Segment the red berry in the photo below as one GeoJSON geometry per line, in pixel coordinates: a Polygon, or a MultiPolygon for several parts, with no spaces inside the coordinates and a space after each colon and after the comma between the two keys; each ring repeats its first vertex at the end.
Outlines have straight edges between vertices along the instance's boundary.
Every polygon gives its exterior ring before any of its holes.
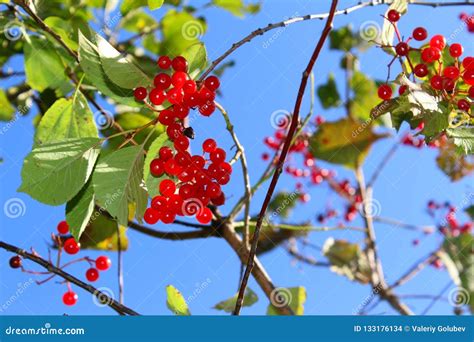
{"type": "Polygon", "coordinates": [[[197,89],[196,82],[193,80],[189,80],[185,81],[182,87],[185,95],[188,94],[193,94],[195,93],[197,89]]]}
{"type": "Polygon", "coordinates": [[[226,156],[226,152],[222,149],[221,148],[217,148],[212,152],[210,154],[210,158],[212,162],[217,164],[221,163],[225,160],[226,156]]]}
{"type": "Polygon", "coordinates": [[[168,211],[168,212],[163,213],[162,219],[161,217],[163,223],[168,224],[169,224],[173,223],[176,217],[177,216],[173,213],[168,211]]]}
{"type": "Polygon", "coordinates": [[[155,224],[159,221],[160,217],[160,212],[157,210],[153,208],[147,208],[145,211],[143,218],[146,223],[151,225],[155,224]]]}
{"type": "Polygon", "coordinates": [[[215,97],[215,93],[203,86],[199,92],[199,98],[198,100],[201,105],[206,103],[214,101],[215,97]]]}
{"type": "Polygon", "coordinates": [[[187,70],[188,64],[185,58],[181,56],[178,56],[173,59],[171,64],[174,70],[177,71],[181,71],[186,72],[187,70]]]}
{"type": "Polygon", "coordinates": [[[171,180],[167,179],[160,181],[159,189],[160,193],[164,196],[169,197],[173,194],[175,193],[176,189],[175,183],[171,180]]]}
{"type": "Polygon", "coordinates": [[[210,153],[216,150],[217,146],[217,144],[215,140],[210,138],[204,141],[202,147],[204,152],[210,153]]]}
{"type": "Polygon", "coordinates": [[[189,107],[184,105],[179,104],[175,104],[173,107],[173,110],[174,114],[178,119],[183,120],[188,116],[189,112],[189,107]]]}
{"type": "Polygon", "coordinates": [[[22,266],[22,260],[20,256],[16,255],[16,256],[11,257],[9,261],[9,264],[11,268],[16,269],[22,266]]]}
{"type": "Polygon", "coordinates": [[[69,227],[68,223],[64,220],[58,223],[57,228],[58,233],[64,235],[68,233],[69,233],[69,227]]]}
{"type": "Polygon", "coordinates": [[[392,9],[387,13],[387,17],[389,21],[394,23],[395,22],[399,21],[400,17],[400,13],[396,10],[394,9],[392,9]]]}
{"type": "Polygon", "coordinates": [[[159,118],[159,122],[164,125],[167,126],[171,124],[175,121],[174,113],[170,110],[164,109],[166,110],[161,111],[158,118],[159,118]]]}
{"type": "Polygon", "coordinates": [[[182,168],[177,162],[174,158],[172,158],[165,162],[165,171],[168,175],[172,176],[176,176],[180,174],[182,172],[182,168]]]}
{"type": "Polygon", "coordinates": [[[408,44],[404,42],[401,42],[397,44],[395,49],[397,54],[400,56],[404,56],[408,55],[409,51],[409,46],[408,44]]]}
{"type": "Polygon", "coordinates": [[[430,43],[430,47],[440,49],[438,50],[443,50],[446,45],[446,41],[443,35],[435,35],[431,38],[430,43]]]}
{"type": "Polygon", "coordinates": [[[177,71],[172,75],[171,82],[175,88],[182,88],[184,84],[187,80],[188,76],[185,72],[181,71],[177,71]]]}
{"type": "Polygon", "coordinates": [[[459,110],[463,111],[468,112],[470,108],[470,105],[468,101],[464,99],[460,99],[457,103],[459,110]]]}
{"type": "Polygon", "coordinates": [[[399,93],[399,95],[403,95],[406,91],[409,88],[405,85],[401,85],[403,86],[400,86],[398,91],[399,93]]]}
{"type": "Polygon", "coordinates": [[[158,65],[161,69],[166,69],[170,68],[170,67],[172,63],[171,59],[167,56],[162,56],[160,57],[159,58],[157,63],[158,65]]]}
{"type": "Polygon", "coordinates": [[[219,197],[222,191],[220,185],[216,183],[211,183],[207,186],[205,194],[211,199],[218,197],[219,197]]]}
{"type": "Polygon", "coordinates": [[[178,123],[174,123],[170,125],[169,125],[167,129],[167,133],[170,140],[174,141],[177,137],[182,135],[183,129],[182,125],[178,123]]]}
{"type": "Polygon", "coordinates": [[[86,279],[91,282],[95,282],[99,277],[99,271],[95,268],[89,268],[86,272],[86,279]]]}
{"type": "Polygon", "coordinates": [[[158,159],[154,159],[150,164],[150,173],[155,177],[160,177],[164,172],[164,163],[162,160],[158,159]]]}
{"type": "Polygon", "coordinates": [[[447,66],[443,71],[443,75],[451,79],[456,79],[458,78],[460,73],[458,68],[454,66],[447,66]]]}
{"type": "Polygon", "coordinates": [[[413,34],[413,38],[418,41],[422,41],[426,39],[428,35],[427,31],[425,28],[421,27],[418,27],[414,29],[413,34]]]}
{"type": "Polygon", "coordinates": [[[179,194],[184,200],[192,198],[195,196],[195,191],[193,186],[189,184],[184,184],[180,187],[179,192],[179,194]]]}
{"type": "MultiPolygon", "coordinates": [[[[199,94],[195,93],[191,94],[185,94],[183,100],[185,105],[189,107],[193,107],[197,106],[200,100],[199,94]]],[[[185,89],[183,85],[183,92],[184,90],[185,89]]]]}
{"type": "Polygon", "coordinates": [[[196,219],[197,219],[199,223],[204,224],[208,224],[212,219],[212,213],[210,209],[206,207],[205,207],[196,215],[196,219]]]}
{"type": "Polygon", "coordinates": [[[388,85],[386,84],[382,84],[378,89],[378,96],[383,100],[389,100],[392,96],[392,88],[388,85]]]}
{"type": "Polygon", "coordinates": [[[465,83],[472,86],[473,84],[474,86],[474,69],[467,69],[463,74],[463,79],[465,83]]]}
{"type": "Polygon", "coordinates": [[[461,56],[463,53],[463,47],[462,45],[458,43],[455,43],[451,45],[449,49],[450,53],[451,56],[456,58],[461,56]]]}
{"type": "Polygon", "coordinates": [[[147,92],[146,88],[142,87],[136,87],[134,91],[134,95],[135,99],[139,101],[143,101],[146,97],[147,96],[147,92]]]}
{"type": "Polygon", "coordinates": [[[414,74],[418,77],[425,77],[428,73],[428,67],[425,65],[427,64],[419,64],[414,67],[414,74]]]}
{"type": "Polygon", "coordinates": [[[104,271],[109,269],[112,263],[110,259],[106,256],[99,256],[96,260],[95,262],[97,270],[104,271]]]}
{"type": "Polygon", "coordinates": [[[220,84],[220,83],[219,79],[215,76],[210,76],[206,78],[204,82],[205,87],[214,92],[215,91],[219,88],[220,84]]]}
{"type": "Polygon", "coordinates": [[[205,165],[205,159],[202,157],[198,155],[194,155],[196,156],[192,156],[191,161],[192,166],[198,169],[203,169],[205,165]]]}
{"type": "Polygon", "coordinates": [[[157,195],[159,196],[157,196],[153,197],[151,203],[151,208],[152,208],[160,212],[165,210],[167,204],[167,200],[166,197],[157,195]]]}
{"type": "Polygon", "coordinates": [[[171,84],[171,78],[168,74],[162,73],[160,73],[154,77],[154,83],[155,87],[161,90],[165,90],[169,88],[171,84]]]}
{"type": "Polygon", "coordinates": [[[182,89],[180,88],[171,88],[167,93],[167,97],[169,102],[172,104],[178,104],[182,102],[183,100],[184,94],[182,89]]]}
{"type": "Polygon", "coordinates": [[[64,243],[64,251],[68,254],[74,255],[74,254],[78,253],[80,249],[80,245],[76,242],[74,238],[68,238],[64,243]]]}
{"type": "Polygon", "coordinates": [[[463,60],[462,64],[465,69],[474,69],[474,57],[465,57],[463,60]]]}
{"type": "Polygon", "coordinates": [[[179,136],[181,137],[176,138],[174,142],[174,146],[176,150],[181,151],[187,150],[189,146],[189,140],[188,138],[184,136],[179,136]]]}
{"type": "Polygon", "coordinates": [[[469,89],[468,93],[470,98],[473,99],[474,99],[474,86],[471,86],[469,89]]]}
{"type": "Polygon", "coordinates": [[[199,107],[199,112],[204,116],[210,116],[215,110],[215,106],[213,102],[209,102],[205,103],[200,106],[199,107]]]}
{"type": "Polygon", "coordinates": [[[155,105],[161,105],[164,101],[166,98],[166,96],[163,90],[157,88],[153,88],[155,89],[152,89],[149,95],[150,102],[155,105]]]}
{"type": "Polygon", "coordinates": [[[78,295],[76,293],[72,291],[69,291],[63,294],[62,300],[65,305],[72,306],[76,304],[78,299],[78,295]]]}
{"type": "Polygon", "coordinates": [[[438,75],[435,75],[431,78],[430,83],[432,88],[436,90],[442,90],[443,88],[443,79],[442,77],[438,75]]]}
{"type": "Polygon", "coordinates": [[[422,60],[426,63],[432,63],[437,60],[441,57],[441,53],[439,49],[434,47],[430,47],[422,50],[422,55],[421,53],[422,60]]]}

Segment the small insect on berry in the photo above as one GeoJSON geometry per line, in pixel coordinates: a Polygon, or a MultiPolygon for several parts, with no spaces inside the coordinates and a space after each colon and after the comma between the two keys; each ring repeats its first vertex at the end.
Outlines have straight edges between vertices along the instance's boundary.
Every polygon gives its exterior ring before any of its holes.
{"type": "Polygon", "coordinates": [[[183,134],[190,139],[194,139],[195,138],[195,134],[193,128],[191,127],[187,127],[183,130],[183,134]]]}

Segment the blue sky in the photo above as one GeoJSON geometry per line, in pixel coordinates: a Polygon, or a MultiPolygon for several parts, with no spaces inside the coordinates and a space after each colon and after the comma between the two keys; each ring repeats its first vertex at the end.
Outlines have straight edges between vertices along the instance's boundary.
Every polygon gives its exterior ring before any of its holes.
{"type": "MultiPolygon", "coordinates": [[[[266,150],[262,142],[264,137],[273,133],[269,115],[277,110],[289,110],[293,108],[301,75],[324,24],[320,21],[307,21],[267,33],[241,48],[231,56],[237,66],[226,71],[221,80],[222,97],[217,100],[227,109],[235,126],[235,130],[247,152],[253,183],[265,168],[259,156],[266,150]]],[[[143,314],[167,314],[165,286],[172,283],[188,299],[191,313],[203,315],[223,314],[211,308],[217,303],[233,295],[238,287],[239,262],[231,248],[222,240],[214,238],[191,241],[175,242],[153,239],[133,231],[128,231],[130,249],[124,254],[125,303],[143,314]]],[[[424,210],[427,201],[432,198],[460,205],[472,190],[472,180],[466,179],[453,184],[435,165],[436,152],[431,149],[419,150],[402,146],[375,185],[374,196],[380,202],[383,216],[417,224],[434,224],[424,210]]],[[[20,198],[25,204],[24,215],[14,219],[2,216],[1,239],[26,249],[33,247],[43,255],[47,255],[47,245],[57,223],[64,218],[64,207],[48,207],[33,200],[25,194],[15,192],[21,181],[20,174],[22,161],[32,147],[34,113],[11,124],[1,124],[0,129],[7,129],[0,137],[1,146],[0,153],[4,160],[0,168],[1,181],[0,205],[12,198],[20,198]]],[[[303,286],[307,289],[306,314],[321,315],[351,314],[371,293],[370,287],[354,283],[323,268],[315,268],[294,262],[283,249],[278,248],[260,258],[275,284],[282,287],[303,286]]],[[[53,314],[114,314],[113,310],[95,305],[90,294],[78,288],[79,302],[71,308],[63,306],[61,298],[67,286],[56,283],[57,279],[40,286],[30,283],[30,275],[11,270],[8,266],[9,253],[0,250],[0,305],[8,304],[1,314],[40,315],[53,314]],[[25,289],[21,295],[9,300],[20,287],[25,289]]],[[[202,11],[208,22],[208,31],[203,37],[210,59],[216,58],[233,43],[255,29],[291,16],[327,12],[329,1],[280,1],[265,1],[260,13],[241,20],[221,10],[210,8],[202,11]]],[[[416,261],[437,247],[442,239],[437,233],[423,239],[417,248],[410,242],[421,234],[377,223],[376,229],[380,254],[389,283],[395,280],[416,261]]],[[[400,24],[407,36],[415,26],[424,25],[431,34],[440,33],[448,36],[463,26],[458,18],[461,8],[434,9],[412,6],[400,24]]],[[[413,280],[399,290],[400,294],[436,294],[449,283],[449,278],[446,272],[429,267],[413,280]]],[[[291,218],[297,223],[313,217],[329,203],[337,202],[326,186],[311,189],[312,201],[298,208],[291,218]]],[[[200,118],[194,125],[198,144],[200,137],[211,136],[228,149],[232,144],[222,118],[216,113],[210,119],[200,118]]],[[[333,72],[338,80],[344,78],[339,65],[340,54],[329,50],[326,46],[314,69],[316,84],[324,83],[329,72],[333,72]]],[[[391,57],[376,49],[371,49],[361,58],[361,69],[372,77],[386,78],[386,65],[391,57]]],[[[369,20],[382,24],[381,15],[387,8],[380,6],[361,10],[347,16],[337,16],[334,27],[350,24],[356,29],[369,20]]],[[[393,143],[393,138],[375,144],[364,166],[368,178],[393,143]]],[[[224,189],[230,198],[222,210],[225,214],[243,192],[240,169],[235,171],[231,183],[224,189]]],[[[116,253],[108,253],[114,264],[113,269],[103,274],[95,286],[105,288],[117,297],[116,253]]],[[[309,241],[321,246],[329,235],[362,243],[363,237],[361,233],[345,231],[332,233],[312,233],[309,241]]],[[[261,298],[253,307],[243,309],[243,314],[265,314],[268,301],[252,278],[249,285],[261,298]]],[[[323,111],[317,101],[315,113],[324,115],[328,121],[341,117],[342,110],[323,111]]],[[[453,308],[442,300],[431,309],[430,314],[450,314],[453,308]]],[[[260,208],[267,185],[253,198],[252,212],[256,213],[260,208]]],[[[429,303],[425,300],[406,300],[417,314],[429,303]]],[[[83,279],[87,265],[73,265],[67,270],[83,279]]],[[[289,177],[283,175],[278,188],[292,190],[295,182],[289,177]]],[[[394,313],[383,303],[372,312],[376,314],[394,313]]],[[[22,59],[16,58],[7,65],[14,70],[22,69],[22,59]]],[[[455,38],[462,42],[472,41],[472,35],[464,31],[455,38]]],[[[160,230],[179,231],[182,227],[157,225],[160,230]]],[[[2,88],[17,83],[20,79],[2,80],[2,88]]],[[[465,54],[473,55],[473,45],[465,44],[465,54]]],[[[338,174],[350,177],[351,173],[338,167],[338,174]]],[[[306,95],[302,112],[307,113],[309,103],[306,95]]],[[[84,251],[80,254],[96,257],[98,252],[84,251]]],[[[318,252],[307,249],[302,251],[320,258],[318,252]]],[[[355,1],[341,1],[340,8],[351,5],[355,1]]],[[[27,268],[40,269],[26,261],[27,268]]],[[[162,16],[165,8],[153,15],[162,16]]],[[[353,226],[362,226],[359,218],[353,226]]]]}

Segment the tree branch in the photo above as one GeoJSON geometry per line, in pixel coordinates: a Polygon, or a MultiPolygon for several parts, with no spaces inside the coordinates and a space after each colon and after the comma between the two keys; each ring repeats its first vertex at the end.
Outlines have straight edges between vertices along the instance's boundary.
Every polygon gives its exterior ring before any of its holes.
{"type": "Polygon", "coordinates": [[[420,260],[414,265],[404,274],[395,282],[390,286],[390,289],[393,289],[402,285],[409,281],[411,279],[421,271],[427,266],[431,264],[437,257],[436,255],[440,249],[437,249],[437,250],[431,253],[420,260]]]}
{"type": "Polygon", "coordinates": [[[129,221],[128,225],[131,229],[156,238],[160,238],[160,239],[177,241],[182,240],[205,238],[213,236],[214,237],[220,237],[215,228],[208,226],[209,229],[203,229],[194,231],[184,232],[165,232],[156,230],[139,224],[132,221],[129,221]]]}
{"type": "Polygon", "coordinates": [[[327,38],[332,28],[332,24],[334,17],[338,0],[333,0],[331,6],[330,12],[325,26],[306,68],[303,73],[291,121],[282,151],[279,157],[274,174],[272,178],[271,182],[257,220],[257,224],[254,232],[249,256],[239,292],[233,314],[238,316],[242,305],[245,292],[250,274],[254,265],[254,258],[256,253],[261,226],[268,206],[283,168],[283,166],[294,136],[298,127],[300,109],[309,76],[327,38]]]}
{"type": "Polygon", "coordinates": [[[83,282],[70,274],[55,266],[46,260],[36,255],[0,240],[0,247],[6,250],[21,256],[24,258],[32,261],[46,269],[50,272],[80,287],[98,298],[102,302],[106,304],[118,313],[122,315],[139,315],[138,313],[118,302],[104,293],[90,285],[83,282]]]}

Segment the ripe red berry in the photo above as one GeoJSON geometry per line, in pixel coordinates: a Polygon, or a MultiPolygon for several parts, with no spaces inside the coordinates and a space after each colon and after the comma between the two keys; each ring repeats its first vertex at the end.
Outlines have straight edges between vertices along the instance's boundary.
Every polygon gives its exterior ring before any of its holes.
{"type": "Polygon", "coordinates": [[[16,256],[11,257],[9,261],[9,264],[11,268],[16,269],[22,266],[22,260],[20,256],[16,255],[16,256]]]}
{"type": "Polygon", "coordinates": [[[197,89],[196,82],[193,80],[186,80],[183,85],[182,87],[185,95],[189,94],[193,94],[195,93],[197,89]]]}
{"type": "Polygon", "coordinates": [[[181,104],[176,104],[173,106],[173,110],[175,117],[181,120],[185,119],[188,116],[189,112],[189,107],[181,104]]]}
{"type": "Polygon", "coordinates": [[[181,151],[187,150],[189,146],[189,140],[188,138],[184,136],[180,136],[174,140],[174,146],[176,150],[181,151]]]}
{"type": "Polygon", "coordinates": [[[443,71],[443,75],[451,79],[456,79],[458,78],[460,73],[458,68],[454,66],[447,66],[443,71]]]}
{"type": "MultiPolygon", "coordinates": [[[[399,95],[403,95],[406,91],[409,88],[405,85],[401,85],[403,86],[400,86],[398,91],[399,95]]],[[[416,72],[415,73],[416,75],[416,72]]]]}
{"type": "Polygon", "coordinates": [[[158,177],[162,176],[165,171],[164,168],[164,163],[163,161],[158,159],[154,159],[150,164],[150,172],[154,177],[158,177]]]}
{"type": "MultiPolygon", "coordinates": [[[[197,106],[200,100],[199,95],[200,94],[194,93],[192,94],[185,94],[183,100],[184,104],[189,107],[193,107],[197,106]]],[[[184,92],[184,88],[183,86],[183,90],[184,92]]]]}
{"type": "Polygon", "coordinates": [[[139,101],[143,101],[146,97],[147,96],[147,92],[146,88],[142,87],[136,87],[134,91],[134,95],[135,99],[139,101]]]}
{"type": "Polygon", "coordinates": [[[397,44],[395,49],[397,54],[400,56],[404,56],[408,55],[409,51],[409,46],[408,44],[404,42],[401,42],[397,44]]]}
{"type": "Polygon", "coordinates": [[[199,92],[199,98],[198,100],[201,105],[206,103],[214,101],[215,97],[215,93],[207,88],[206,87],[202,87],[199,92]]]}
{"type": "Polygon", "coordinates": [[[76,242],[74,238],[68,238],[64,243],[64,251],[68,254],[74,255],[74,254],[78,253],[80,249],[80,245],[76,242]]]}
{"type": "Polygon", "coordinates": [[[205,87],[214,92],[219,88],[220,84],[220,83],[219,79],[215,76],[210,76],[206,78],[204,82],[205,87]]]}
{"type": "Polygon", "coordinates": [[[474,69],[467,69],[463,74],[463,79],[465,83],[472,86],[473,84],[474,86],[474,69]]]}
{"type": "Polygon", "coordinates": [[[165,162],[165,171],[168,175],[172,176],[176,176],[180,174],[182,171],[182,167],[177,163],[176,159],[172,158],[165,162]]]}
{"type": "Polygon", "coordinates": [[[431,78],[430,83],[432,88],[436,90],[442,90],[443,88],[443,79],[442,77],[438,75],[435,75],[431,78]]]}
{"type": "Polygon", "coordinates": [[[428,73],[428,67],[425,65],[427,64],[419,64],[414,67],[414,74],[418,77],[425,77],[428,73]]]}
{"type": "Polygon", "coordinates": [[[147,208],[145,211],[143,218],[146,223],[151,225],[155,224],[159,221],[160,217],[160,212],[157,210],[153,208],[147,208]]]}
{"type": "Polygon", "coordinates": [[[169,197],[173,194],[175,193],[176,189],[175,183],[171,180],[167,179],[160,181],[159,189],[160,193],[164,196],[169,197]]]}
{"type": "Polygon", "coordinates": [[[470,108],[470,105],[468,101],[464,99],[460,99],[457,103],[458,109],[462,111],[468,112],[470,108]]]}
{"type": "Polygon", "coordinates": [[[206,103],[205,103],[200,106],[199,107],[199,112],[204,116],[209,116],[214,112],[216,107],[215,106],[213,102],[208,102],[206,103]]]}
{"type": "Polygon", "coordinates": [[[219,164],[223,162],[225,162],[224,161],[226,157],[226,153],[223,149],[219,148],[217,148],[212,152],[210,154],[210,158],[213,163],[219,164]]]}
{"type": "Polygon", "coordinates": [[[421,27],[418,27],[414,29],[413,34],[413,38],[418,41],[422,41],[426,39],[428,35],[427,31],[425,28],[421,27]]]}
{"type": "Polygon", "coordinates": [[[167,97],[169,102],[172,104],[178,104],[182,102],[183,100],[184,94],[182,89],[180,88],[171,88],[167,93],[167,97]]]}
{"type": "Polygon", "coordinates": [[[392,9],[387,13],[387,17],[389,21],[394,23],[395,22],[399,21],[400,17],[400,13],[396,10],[394,9],[392,9]]]}
{"type": "Polygon", "coordinates": [[[160,123],[166,126],[170,125],[171,124],[175,121],[174,113],[170,110],[165,109],[160,112],[158,119],[160,123]]]}
{"type": "Polygon", "coordinates": [[[171,64],[174,70],[177,71],[181,71],[186,72],[187,70],[188,64],[185,58],[181,56],[178,56],[173,59],[171,64]]]}
{"type": "Polygon", "coordinates": [[[175,88],[182,88],[184,84],[187,80],[188,76],[185,72],[181,71],[177,71],[172,75],[171,80],[171,82],[175,88]]]}
{"type": "Polygon", "coordinates": [[[466,69],[474,69],[474,57],[465,57],[462,62],[463,67],[466,69]]]}
{"type": "Polygon", "coordinates": [[[225,204],[225,196],[223,192],[221,192],[221,195],[211,200],[212,204],[216,206],[220,206],[225,204]]]}
{"type": "Polygon", "coordinates": [[[165,90],[169,88],[171,84],[171,77],[168,75],[164,73],[158,73],[154,78],[154,83],[155,87],[161,90],[165,90]]]}
{"type": "Polygon", "coordinates": [[[89,268],[86,272],[86,279],[91,282],[95,282],[99,277],[99,271],[95,268],[89,268]]]}
{"type": "Polygon", "coordinates": [[[173,213],[169,211],[165,212],[164,212],[161,218],[162,222],[166,224],[170,224],[173,223],[176,217],[177,216],[173,213]]]}
{"type": "Polygon", "coordinates": [[[468,95],[471,99],[474,99],[474,86],[472,86],[469,88],[468,95]]]}
{"type": "Polygon", "coordinates": [[[451,45],[449,49],[450,53],[451,56],[456,58],[461,56],[463,53],[463,47],[462,45],[458,43],[455,43],[451,45]]]}
{"type": "Polygon", "coordinates": [[[161,69],[166,69],[170,68],[170,67],[172,63],[171,59],[167,56],[162,56],[160,57],[159,58],[157,63],[158,65],[161,69]]]}
{"type": "Polygon", "coordinates": [[[76,304],[78,299],[78,295],[74,292],[73,291],[69,291],[65,293],[64,294],[62,298],[63,303],[68,306],[72,306],[76,304]]]}
{"type": "Polygon", "coordinates": [[[58,233],[64,235],[69,233],[69,227],[68,223],[64,220],[58,223],[57,228],[58,233]]]}
{"type": "Polygon", "coordinates": [[[200,224],[208,224],[212,219],[212,213],[210,209],[206,207],[203,207],[201,211],[197,213],[196,218],[200,224]]]}
{"type": "Polygon", "coordinates": [[[159,154],[160,159],[161,159],[164,161],[166,161],[172,158],[173,156],[173,151],[170,147],[166,146],[162,146],[164,147],[161,147],[158,154],[159,154]]]}
{"type": "Polygon", "coordinates": [[[110,259],[106,256],[100,256],[96,259],[95,264],[97,269],[101,271],[105,271],[109,269],[112,263],[110,259]]]}
{"type": "Polygon", "coordinates": [[[204,141],[202,147],[204,152],[210,153],[216,150],[217,146],[217,144],[215,140],[210,138],[204,141]]]}
{"type": "Polygon", "coordinates": [[[167,200],[166,197],[157,195],[159,196],[157,196],[153,197],[151,203],[151,207],[156,210],[160,212],[165,210],[167,204],[167,200]]]}
{"type": "Polygon", "coordinates": [[[218,197],[219,197],[222,192],[221,187],[219,184],[215,183],[211,183],[207,186],[205,194],[211,199],[218,197]]]}
{"type": "Polygon", "coordinates": [[[166,98],[166,96],[163,90],[157,88],[153,88],[155,89],[152,89],[149,95],[150,102],[155,105],[161,105],[164,101],[166,98]]]}
{"type": "Polygon", "coordinates": [[[446,41],[443,35],[435,35],[431,38],[430,43],[430,47],[432,47],[436,48],[440,50],[443,50],[446,45],[446,41]]]}
{"type": "Polygon", "coordinates": [[[441,57],[441,53],[439,49],[434,47],[429,47],[424,49],[423,48],[421,56],[423,61],[426,63],[432,63],[437,60],[441,57]]]}
{"type": "Polygon", "coordinates": [[[378,87],[378,96],[383,100],[389,100],[392,96],[392,89],[389,85],[385,84],[382,85],[378,87]]]}

